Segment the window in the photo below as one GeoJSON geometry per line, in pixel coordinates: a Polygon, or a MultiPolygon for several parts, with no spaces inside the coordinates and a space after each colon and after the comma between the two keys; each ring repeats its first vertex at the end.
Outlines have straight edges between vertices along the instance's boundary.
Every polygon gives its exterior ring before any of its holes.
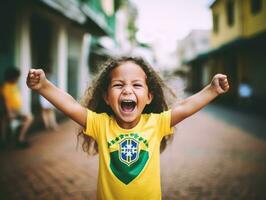
{"type": "Polygon", "coordinates": [[[234,7],[234,2],[233,0],[229,0],[228,2],[227,0],[226,6],[227,22],[227,23],[229,26],[233,26],[234,24],[234,9],[235,5],[234,7]]]}
{"type": "Polygon", "coordinates": [[[250,8],[251,6],[251,13],[255,15],[256,14],[260,12],[262,7],[262,1],[260,0],[250,0],[251,4],[250,8]]]}
{"type": "Polygon", "coordinates": [[[218,33],[219,29],[219,15],[217,14],[213,14],[213,31],[214,33],[218,33]]]}

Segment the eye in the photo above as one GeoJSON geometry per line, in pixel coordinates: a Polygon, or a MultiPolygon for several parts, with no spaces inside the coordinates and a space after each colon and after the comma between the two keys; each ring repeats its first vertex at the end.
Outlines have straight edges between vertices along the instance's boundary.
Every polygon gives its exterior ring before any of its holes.
{"type": "Polygon", "coordinates": [[[135,88],[139,88],[142,87],[142,84],[136,83],[133,85],[135,88]]]}
{"type": "Polygon", "coordinates": [[[112,87],[118,88],[122,88],[124,86],[122,84],[118,83],[116,85],[115,83],[112,87]]]}

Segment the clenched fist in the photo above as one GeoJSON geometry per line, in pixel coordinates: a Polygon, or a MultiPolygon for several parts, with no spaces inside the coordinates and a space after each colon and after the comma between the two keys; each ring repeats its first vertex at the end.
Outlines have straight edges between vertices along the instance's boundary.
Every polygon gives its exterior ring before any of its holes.
{"type": "Polygon", "coordinates": [[[30,69],[30,70],[27,77],[27,86],[32,89],[37,91],[43,88],[47,81],[44,71],[41,69],[30,69]]]}
{"type": "Polygon", "coordinates": [[[211,86],[215,91],[216,92],[218,93],[216,94],[222,94],[228,91],[229,89],[229,83],[227,79],[227,76],[222,74],[216,74],[213,78],[211,82],[211,86]]]}

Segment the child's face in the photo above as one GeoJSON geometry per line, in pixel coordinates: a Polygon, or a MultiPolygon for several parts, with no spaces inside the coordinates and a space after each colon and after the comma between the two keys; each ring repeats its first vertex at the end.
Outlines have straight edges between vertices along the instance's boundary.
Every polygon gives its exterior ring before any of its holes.
{"type": "Polygon", "coordinates": [[[128,128],[126,129],[132,128],[138,123],[141,115],[146,105],[151,103],[153,97],[151,93],[148,91],[148,87],[146,83],[146,75],[144,71],[137,64],[130,62],[126,62],[112,70],[111,75],[110,73],[111,78],[110,83],[108,87],[107,93],[104,98],[106,102],[112,109],[115,114],[116,119],[118,124],[123,128],[128,128]]]}

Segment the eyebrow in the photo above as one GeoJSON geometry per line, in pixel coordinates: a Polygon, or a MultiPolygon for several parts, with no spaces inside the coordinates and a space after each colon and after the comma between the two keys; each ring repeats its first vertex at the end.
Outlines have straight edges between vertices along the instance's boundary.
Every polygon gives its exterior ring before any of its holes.
{"type": "MultiPolygon", "coordinates": [[[[111,82],[125,82],[123,80],[117,79],[113,79],[115,80],[111,80],[111,82]]],[[[146,81],[141,79],[140,79],[136,79],[131,82],[139,82],[146,81]]]]}

